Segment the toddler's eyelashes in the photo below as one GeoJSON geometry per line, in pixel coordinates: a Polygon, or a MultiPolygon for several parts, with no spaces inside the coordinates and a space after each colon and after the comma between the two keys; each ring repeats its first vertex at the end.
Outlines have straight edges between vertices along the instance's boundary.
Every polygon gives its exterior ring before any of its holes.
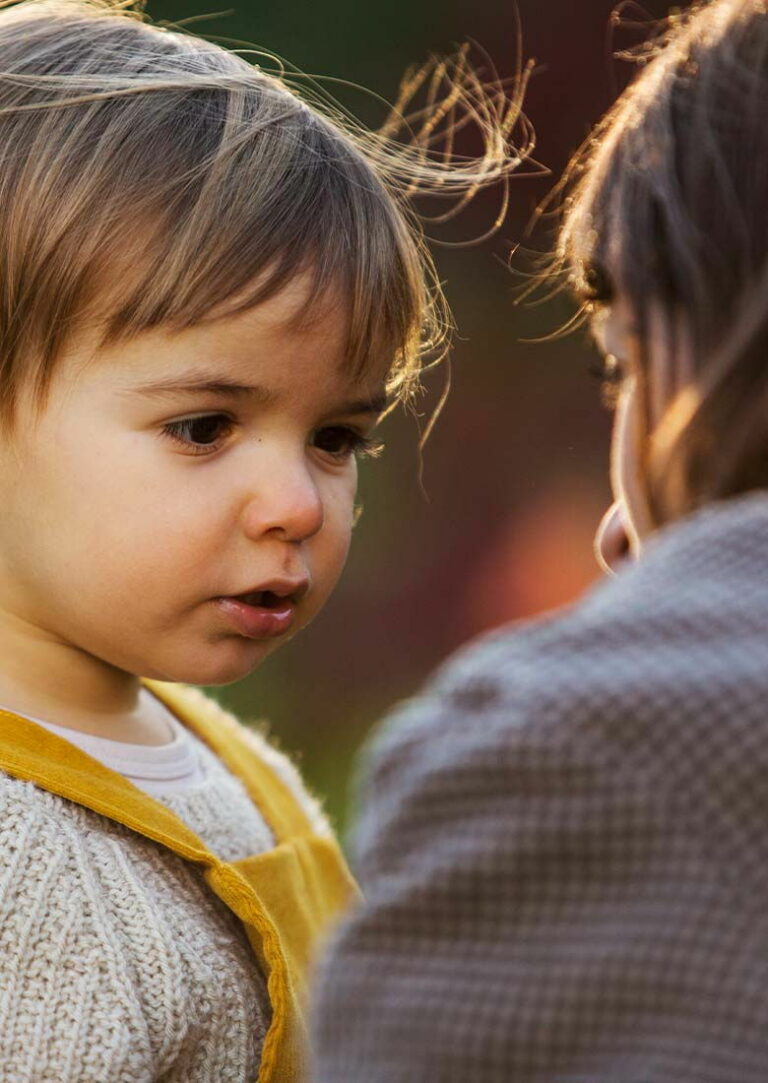
{"type": "Polygon", "coordinates": [[[314,445],[319,449],[335,457],[345,458],[354,454],[359,456],[376,457],[383,451],[384,446],[382,442],[371,435],[367,436],[347,426],[330,426],[320,430],[315,434],[314,445]]]}
{"type": "MultiPolygon", "coordinates": [[[[226,414],[217,413],[190,417],[166,423],[161,432],[194,454],[207,454],[218,450],[223,442],[231,433],[235,426],[235,421],[226,414]]],[[[354,456],[376,457],[383,451],[384,443],[370,435],[366,435],[347,425],[334,425],[320,428],[312,435],[312,446],[335,459],[344,459],[354,456]]]]}
{"type": "Polygon", "coordinates": [[[234,426],[234,421],[225,414],[209,414],[191,417],[168,423],[163,426],[163,433],[188,449],[196,453],[206,453],[218,448],[223,438],[230,434],[234,426]]]}

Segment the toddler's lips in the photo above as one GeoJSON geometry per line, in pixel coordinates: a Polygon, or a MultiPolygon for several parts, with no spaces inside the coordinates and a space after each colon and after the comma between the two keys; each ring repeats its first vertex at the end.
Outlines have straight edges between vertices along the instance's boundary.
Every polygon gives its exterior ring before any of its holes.
{"type": "Polygon", "coordinates": [[[215,598],[215,604],[241,636],[254,639],[268,639],[277,637],[287,632],[294,621],[296,606],[291,598],[272,595],[268,591],[241,596],[230,596],[215,598]]]}

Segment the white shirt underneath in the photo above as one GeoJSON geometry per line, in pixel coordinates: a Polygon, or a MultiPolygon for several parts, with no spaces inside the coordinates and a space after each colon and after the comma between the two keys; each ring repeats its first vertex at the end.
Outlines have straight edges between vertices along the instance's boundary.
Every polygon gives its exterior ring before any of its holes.
{"type": "MultiPolygon", "coordinates": [[[[121,742],[88,734],[32,716],[23,716],[63,738],[114,771],[120,774],[153,797],[185,790],[204,782],[208,776],[206,761],[210,761],[211,753],[194,734],[190,733],[168,710],[165,715],[173,737],[167,744],[154,746],[121,742]]],[[[158,702],[152,697],[155,708],[158,702]]]]}
{"type": "MultiPolygon", "coordinates": [[[[149,690],[141,688],[147,710],[155,713],[162,711],[172,739],[164,745],[152,746],[121,742],[90,735],[31,716],[26,717],[66,740],[127,779],[150,796],[162,802],[191,828],[223,861],[234,861],[272,849],[276,843],[273,832],[256,804],[243,785],[207,745],[181,723],[149,690]]],[[[292,793],[305,811],[314,831],[321,836],[332,836],[332,830],[319,805],[304,788],[297,772],[288,759],[272,747],[257,733],[253,733],[254,754],[273,770],[292,793]]]]}

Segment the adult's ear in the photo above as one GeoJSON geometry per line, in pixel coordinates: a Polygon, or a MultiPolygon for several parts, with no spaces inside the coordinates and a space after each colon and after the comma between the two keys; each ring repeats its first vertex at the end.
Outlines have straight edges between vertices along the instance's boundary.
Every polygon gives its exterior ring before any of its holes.
{"type": "Polygon", "coordinates": [[[616,501],[608,510],[603,517],[596,533],[594,544],[595,555],[599,565],[606,574],[613,575],[618,571],[623,562],[633,558],[628,534],[625,523],[625,513],[621,501],[616,501]]]}

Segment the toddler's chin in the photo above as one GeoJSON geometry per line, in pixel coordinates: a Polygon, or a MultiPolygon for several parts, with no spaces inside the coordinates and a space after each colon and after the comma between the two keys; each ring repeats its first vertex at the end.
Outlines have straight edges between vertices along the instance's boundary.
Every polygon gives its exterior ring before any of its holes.
{"type": "Polygon", "coordinates": [[[165,665],[145,667],[141,676],[161,681],[202,686],[214,686],[231,684],[245,678],[256,669],[265,658],[281,645],[284,640],[267,642],[244,640],[210,645],[194,655],[186,654],[184,658],[170,661],[165,665]]]}

